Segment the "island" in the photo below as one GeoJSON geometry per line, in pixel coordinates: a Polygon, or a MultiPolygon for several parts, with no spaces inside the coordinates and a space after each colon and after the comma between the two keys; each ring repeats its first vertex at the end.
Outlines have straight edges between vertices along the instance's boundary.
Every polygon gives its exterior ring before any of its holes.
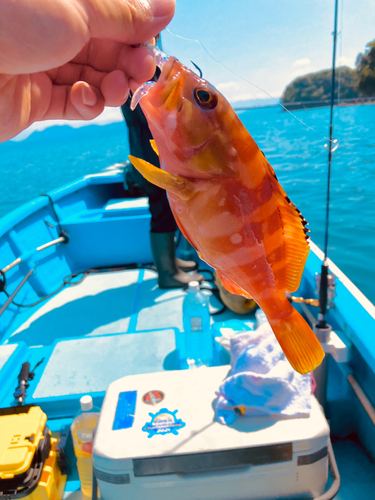
{"type": "MultiPolygon", "coordinates": [[[[365,52],[358,54],[355,64],[356,68],[352,69],[346,66],[336,68],[335,98],[334,103],[338,105],[359,104],[371,102],[375,102],[375,39],[366,45],[365,52]]],[[[331,95],[331,90],[332,70],[329,69],[305,75],[297,78],[286,87],[281,98],[282,103],[288,110],[327,106],[330,105],[331,95]]]]}

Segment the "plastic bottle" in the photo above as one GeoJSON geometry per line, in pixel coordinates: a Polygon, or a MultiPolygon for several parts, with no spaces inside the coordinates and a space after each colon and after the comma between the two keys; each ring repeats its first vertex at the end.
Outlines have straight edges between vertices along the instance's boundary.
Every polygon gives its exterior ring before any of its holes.
{"type": "Polygon", "coordinates": [[[213,343],[212,334],[210,326],[210,316],[207,296],[201,291],[198,281],[193,281],[189,283],[188,291],[183,302],[183,315],[184,339],[182,353],[182,363],[185,368],[195,368],[204,365],[208,366],[212,365],[213,353],[213,343]]]}
{"type": "Polygon", "coordinates": [[[97,424],[100,413],[100,409],[93,405],[93,401],[91,396],[83,396],[80,400],[81,410],[74,419],[71,427],[75,456],[76,454],[78,472],[81,483],[81,488],[83,495],[92,499],[93,462],[92,459],[93,434],[97,424]]]}

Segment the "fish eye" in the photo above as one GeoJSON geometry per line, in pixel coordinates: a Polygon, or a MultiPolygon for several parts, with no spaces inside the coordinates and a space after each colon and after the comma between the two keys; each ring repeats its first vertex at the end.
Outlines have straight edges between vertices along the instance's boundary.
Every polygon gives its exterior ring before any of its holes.
{"type": "Polygon", "coordinates": [[[198,104],[201,108],[206,109],[212,110],[213,109],[217,106],[218,100],[216,94],[211,93],[210,91],[204,88],[199,88],[199,87],[195,89],[194,94],[195,99],[198,104]]]}

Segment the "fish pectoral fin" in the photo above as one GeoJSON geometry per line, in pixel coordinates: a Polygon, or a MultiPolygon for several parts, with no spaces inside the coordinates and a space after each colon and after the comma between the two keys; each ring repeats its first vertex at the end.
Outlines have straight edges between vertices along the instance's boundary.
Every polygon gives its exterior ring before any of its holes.
{"type": "Polygon", "coordinates": [[[145,178],[150,182],[165,190],[172,192],[182,199],[187,200],[193,196],[194,192],[192,183],[186,179],[166,172],[154,166],[145,160],[137,158],[129,154],[129,159],[133,165],[142,175],[145,178]]]}
{"type": "Polygon", "coordinates": [[[217,277],[218,277],[222,284],[230,293],[238,295],[243,296],[249,299],[252,299],[252,297],[249,293],[244,290],[231,280],[223,276],[220,272],[216,270],[217,277]]]}
{"type": "Polygon", "coordinates": [[[150,142],[152,148],[155,153],[159,156],[159,152],[155,141],[154,139],[151,139],[150,142]]]}

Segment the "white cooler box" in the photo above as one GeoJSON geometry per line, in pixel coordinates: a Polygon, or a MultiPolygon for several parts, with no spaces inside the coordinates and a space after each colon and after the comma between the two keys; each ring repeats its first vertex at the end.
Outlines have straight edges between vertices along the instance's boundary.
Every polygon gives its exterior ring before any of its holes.
{"type": "Polygon", "coordinates": [[[229,427],[216,421],[213,404],[215,393],[231,367],[218,367],[127,376],[112,383],[108,388],[101,412],[93,447],[94,467],[103,500],[190,500],[311,498],[324,493],[328,477],[328,451],[329,427],[316,399],[312,397],[312,411],[308,418],[277,419],[268,417],[240,417],[229,427]]]}

